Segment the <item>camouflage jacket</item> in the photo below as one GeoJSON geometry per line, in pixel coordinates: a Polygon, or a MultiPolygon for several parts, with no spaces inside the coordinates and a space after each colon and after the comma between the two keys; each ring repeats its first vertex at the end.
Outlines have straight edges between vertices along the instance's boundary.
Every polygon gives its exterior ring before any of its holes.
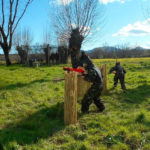
{"type": "Polygon", "coordinates": [[[116,71],[116,75],[121,75],[122,73],[122,75],[126,73],[126,71],[122,66],[118,65],[116,65],[116,66],[110,69],[109,73],[113,73],[111,72],[116,71]]]}
{"type": "Polygon", "coordinates": [[[97,67],[93,67],[91,68],[87,68],[86,71],[87,69],[87,74],[84,75],[84,79],[87,81],[94,83],[92,84],[97,84],[102,85],[102,77],[101,72],[97,67]]]}

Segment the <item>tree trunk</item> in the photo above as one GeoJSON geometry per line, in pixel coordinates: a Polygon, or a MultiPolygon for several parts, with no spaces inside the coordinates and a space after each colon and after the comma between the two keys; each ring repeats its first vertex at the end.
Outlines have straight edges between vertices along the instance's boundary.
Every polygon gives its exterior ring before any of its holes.
{"type": "Polygon", "coordinates": [[[46,60],[46,64],[49,65],[49,63],[50,57],[49,59],[50,55],[50,48],[48,44],[47,47],[44,48],[44,51],[46,60]]]}
{"type": "Polygon", "coordinates": [[[48,61],[48,48],[44,48],[45,58],[47,66],[49,62],[48,61]]]}
{"type": "Polygon", "coordinates": [[[75,28],[77,29],[73,29],[71,35],[70,39],[69,40],[69,48],[71,55],[71,60],[72,66],[73,68],[77,68],[79,65],[80,51],[82,43],[84,39],[82,35],[80,34],[79,29],[80,28],[75,28]]]}
{"type": "Polygon", "coordinates": [[[60,46],[58,48],[59,62],[63,64],[67,64],[68,60],[68,49],[66,47],[60,46]]]}
{"type": "Polygon", "coordinates": [[[7,48],[3,49],[5,57],[6,64],[7,66],[11,65],[11,62],[9,56],[9,50],[10,49],[7,48]]]}
{"type": "Polygon", "coordinates": [[[80,49],[72,49],[71,52],[71,60],[72,66],[73,68],[77,68],[79,65],[80,49]]]}

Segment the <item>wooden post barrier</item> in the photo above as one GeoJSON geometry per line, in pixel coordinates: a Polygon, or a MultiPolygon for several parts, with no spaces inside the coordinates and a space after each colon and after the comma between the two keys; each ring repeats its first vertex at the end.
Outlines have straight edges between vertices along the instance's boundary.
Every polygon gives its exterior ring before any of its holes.
{"type": "MultiPolygon", "coordinates": [[[[65,75],[65,92],[64,109],[64,123],[67,125],[72,124],[76,124],[77,122],[77,99],[82,99],[85,94],[91,86],[92,83],[89,82],[84,80],[82,76],[78,76],[78,73],[74,72],[66,72],[65,75]]],[[[99,67],[101,70],[103,78],[103,91],[104,93],[107,89],[107,79],[106,64],[103,65],[99,67]]]]}
{"type": "Polygon", "coordinates": [[[84,80],[82,76],[78,76],[78,78],[77,85],[78,83],[77,88],[77,95],[78,99],[82,99],[85,94],[91,86],[93,84],[89,82],[84,80]]]}
{"type": "Polygon", "coordinates": [[[33,67],[38,68],[39,67],[39,63],[37,62],[33,62],[33,67]]]}
{"type": "Polygon", "coordinates": [[[103,92],[106,92],[107,88],[107,65],[105,64],[99,67],[101,71],[103,80],[103,92]]]}
{"type": "Polygon", "coordinates": [[[66,125],[71,124],[76,124],[77,122],[77,73],[75,72],[71,72],[67,73],[66,71],[65,78],[65,93],[64,108],[64,122],[66,125]]]}

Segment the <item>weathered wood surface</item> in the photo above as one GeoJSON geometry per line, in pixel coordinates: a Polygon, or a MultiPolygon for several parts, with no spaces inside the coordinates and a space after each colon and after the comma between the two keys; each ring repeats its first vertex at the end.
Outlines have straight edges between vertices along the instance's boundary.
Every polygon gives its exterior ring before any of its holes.
{"type": "Polygon", "coordinates": [[[102,65],[99,67],[101,71],[103,79],[103,92],[107,91],[107,65],[105,64],[103,65],[102,65]]]}
{"type": "Polygon", "coordinates": [[[77,80],[78,78],[77,85],[78,83],[77,88],[77,94],[78,98],[83,98],[83,97],[90,87],[91,87],[92,83],[89,82],[84,80],[85,79],[81,76],[78,76],[77,80]]]}
{"type": "MultiPolygon", "coordinates": [[[[84,80],[82,76],[78,76],[78,78],[77,85],[78,83],[77,88],[77,94],[79,99],[83,98],[83,97],[90,87],[91,87],[92,83],[89,82],[84,80]]],[[[101,70],[101,71],[103,79],[103,91],[104,93],[107,89],[107,68],[106,64],[103,65],[98,68],[101,70]]]]}
{"type": "Polygon", "coordinates": [[[77,122],[77,73],[75,72],[71,72],[67,73],[66,71],[65,78],[65,93],[64,108],[64,122],[66,125],[71,124],[76,124],[77,122]]]}

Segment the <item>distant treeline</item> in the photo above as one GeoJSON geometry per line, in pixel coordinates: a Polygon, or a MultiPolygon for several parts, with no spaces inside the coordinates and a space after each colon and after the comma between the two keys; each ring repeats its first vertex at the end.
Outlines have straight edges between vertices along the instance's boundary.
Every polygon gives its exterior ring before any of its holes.
{"type": "MultiPolygon", "coordinates": [[[[144,49],[112,49],[114,50],[99,48],[97,48],[89,52],[87,52],[87,55],[91,57],[92,59],[109,58],[127,58],[144,57],[150,57],[150,50],[144,49]]],[[[40,53],[36,54],[30,54],[30,58],[40,60],[45,61],[45,55],[43,54],[39,54],[40,53]]],[[[10,59],[14,62],[20,62],[20,56],[17,54],[10,54],[10,59]]],[[[5,62],[5,58],[3,54],[0,54],[0,62],[5,62]]],[[[54,61],[52,57],[51,59],[52,54],[50,57],[50,61],[54,61]]],[[[65,55],[61,54],[64,59],[64,56],[65,55]]]]}
{"type": "MultiPolygon", "coordinates": [[[[10,54],[10,58],[12,61],[19,62],[20,60],[19,55],[17,54],[10,54]]],[[[0,54],[0,62],[5,62],[5,58],[4,54],[0,54]]]]}
{"type": "Polygon", "coordinates": [[[93,59],[106,58],[128,58],[143,57],[150,57],[150,50],[140,49],[118,49],[110,50],[99,48],[93,50],[89,52],[86,53],[93,59]]]}
{"type": "MultiPolygon", "coordinates": [[[[17,54],[10,54],[10,59],[13,63],[17,63],[30,66],[34,66],[33,65],[35,62],[41,64],[45,64],[49,65],[56,64],[66,64],[68,60],[69,53],[68,48],[63,46],[55,47],[50,47],[49,45],[41,46],[43,45],[29,46],[23,45],[21,46],[17,46],[16,49],[17,54]]],[[[0,55],[0,63],[6,62],[5,61],[5,55],[1,54],[0,55]]]]}

